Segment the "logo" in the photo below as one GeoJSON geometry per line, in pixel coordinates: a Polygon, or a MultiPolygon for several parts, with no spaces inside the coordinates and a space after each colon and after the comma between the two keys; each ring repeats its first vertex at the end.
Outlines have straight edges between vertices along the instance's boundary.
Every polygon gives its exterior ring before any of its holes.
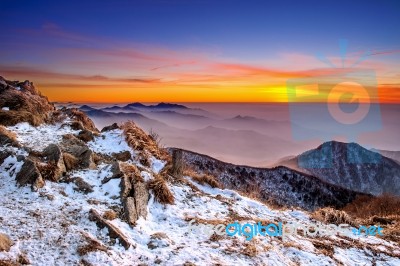
{"type": "MultiPolygon", "coordinates": [[[[349,67],[346,67],[346,59],[347,41],[343,40],[340,43],[340,52],[342,60],[342,67],[337,67],[322,55],[318,53],[317,58],[330,67],[315,70],[318,75],[291,79],[287,80],[287,91],[292,132],[293,139],[301,141],[319,139],[325,143],[336,138],[344,138],[349,142],[357,142],[358,137],[364,133],[377,131],[382,128],[380,108],[375,71],[371,69],[357,68],[355,67],[367,58],[368,52],[349,67]]],[[[299,166],[303,168],[327,168],[332,167],[332,148],[329,144],[313,155],[299,156],[299,166]],[[325,158],[323,163],[316,164],[315,159],[325,158]]],[[[348,148],[348,154],[347,159],[349,163],[379,163],[380,156],[358,156],[354,150],[348,148]]]]}

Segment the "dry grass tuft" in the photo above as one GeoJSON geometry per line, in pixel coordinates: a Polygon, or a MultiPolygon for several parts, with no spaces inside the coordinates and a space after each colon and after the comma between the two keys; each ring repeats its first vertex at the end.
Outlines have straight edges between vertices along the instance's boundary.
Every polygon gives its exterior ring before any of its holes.
{"type": "MultiPolygon", "coordinates": [[[[10,131],[4,127],[5,126],[0,125],[0,135],[2,135],[6,137],[12,142],[16,143],[17,141],[17,136],[14,132],[10,131]]],[[[3,138],[1,138],[1,142],[3,143],[3,138]]]]}
{"type": "Polygon", "coordinates": [[[118,216],[116,212],[112,210],[108,210],[104,212],[103,217],[104,219],[109,220],[113,220],[117,218],[118,216]]]}
{"type": "Polygon", "coordinates": [[[65,111],[70,117],[76,121],[81,122],[84,128],[91,131],[96,132],[98,132],[98,130],[95,126],[92,120],[83,112],[76,108],[66,109],[65,111]]]}
{"type": "Polygon", "coordinates": [[[213,188],[220,188],[222,187],[217,180],[213,176],[206,174],[202,175],[198,175],[192,176],[192,179],[201,184],[207,184],[213,188]]]}
{"type": "Polygon", "coordinates": [[[400,244],[400,197],[385,194],[380,196],[375,197],[369,196],[358,196],[355,200],[344,207],[343,210],[347,212],[353,219],[357,219],[360,224],[378,225],[383,225],[384,230],[382,238],[396,242],[400,244]]]}
{"type": "Polygon", "coordinates": [[[144,182],[144,180],[139,170],[136,166],[136,165],[121,162],[120,165],[121,170],[129,179],[131,183],[142,182],[144,182]]]}
{"type": "Polygon", "coordinates": [[[214,176],[206,174],[200,175],[190,168],[187,168],[183,170],[183,175],[191,177],[192,179],[193,180],[203,185],[203,184],[207,184],[213,188],[222,188],[222,185],[218,182],[214,176]]]}
{"type": "Polygon", "coordinates": [[[70,171],[77,168],[79,163],[79,161],[76,157],[69,153],[63,153],[63,158],[65,166],[67,171],[70,171]]]}
{"type": "Polygon", "coordinates": [[[387,217],[391,215],[400,215],[400,197],[385,194],[380,196],[374,197],[361,195],[356,197],[357,198],[342,209],[351,215],[351,216],[359,218],[368,218],[374,216],[383,217],[387,217]]]}
{"type": "Polygon", "coordinates": [[[159,176],[156,176],[156,178],[152,180],[148,183],[148,189],[149,189],[153,190],[155,197],[156,201],[157,201],[163,204],[174,204],[174,197],[169,188],[165,180],[159,176]]]}
{"type": "Polygon", "coordinates": [[[42,163],[37,163],[36,166],[38,169],[40,173],[45,180],[49,180],[54,182],[58,181],[57,180],[56,176],[58,168],[55,164],[49,163],[46,164],[42,163]]]}
{"type": "Polygon", "coordinates": [[[253,240],[249,241],[246,241],[243,246],[243,250],[242,248],[241,253],[242,254],[249,257],[253,257],[257,256],[258,253],[257,248],[256,242],[253,240]]]}
{"type": "Polygon", "coordinates": [[[357,225],[356,221],[349,216],[345,211],[337,210],[330,207],[324,207],[326,208],[321,208],[315,211],[311,214],[311,217],[315,219],[324,223],[331,224],[339,225],[342,224],[348,224],[352,226],[357,226],[357,225]]]}
{"type": "MultiPolygon", "coordinates": [[[[153,156],[157,158],[162,160],[166,160],[169,156],[167,152],[159,147],[154,139],[147,134],[133,122],[129,121],[122,125],[122,128],[124,132],[125,138],[129,146],[135,150],[140,151],[147,151],[153,156]]],[[[146,157],[148,156],[143,156],[146,157]]]]}

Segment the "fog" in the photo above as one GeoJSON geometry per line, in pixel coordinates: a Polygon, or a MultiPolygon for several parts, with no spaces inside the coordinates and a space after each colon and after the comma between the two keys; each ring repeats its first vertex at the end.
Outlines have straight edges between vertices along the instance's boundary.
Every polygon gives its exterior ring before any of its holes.
{"type": "Polygon", "coordinates": [[[120,123],[131,120],[148,132],[152,130],[160,135],[162,145],[169,147],[177,147],[208,155],[221,160],[237,164],[266,167],[274,165],[278,161],[285,157],[299,154],[305,151],[316,147],[325,141],[334,140],[349,142],[356,142],[365,147],[383,150],[400,150],[400,127],[399,122],[400,106],[384,104],[377,109],[371,105],[369,114],[361,121],[348,127],[331,118],[327,112],[321,104],[298,104],[290,106],[286,104],[269,104],[265,103],[255,104],[221,103],[185,103],[186,108],[167,107],[159,108],[154,105],[150,108],[125,107],[127,104],[109,105],[89,105],[96,110],[90,110],[83,108],[100,129],[115,122],[120,123]],[[114,109],[103,109],[114,105],[114,109]]]}

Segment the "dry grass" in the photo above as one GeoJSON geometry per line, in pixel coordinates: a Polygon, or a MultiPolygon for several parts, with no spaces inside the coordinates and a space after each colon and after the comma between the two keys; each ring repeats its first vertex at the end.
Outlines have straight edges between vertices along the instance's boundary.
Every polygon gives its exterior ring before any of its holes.
{"type": "Polygon", "coordinates": [[[50,104],[47,98],[42,96],[34,87],[32,83],[18,83],[11,86],[24,86],[28,89],[19,91],[11,87],[2,90],[0,97],[0,106],[7,106],[11,107],[11,110],[7,111],[0,110],[0,124],[8,126],[14,125],[21,122],[27,122],[34,126],[37,126],[45,122],[50,122],[50,113],[54,111],[55,109],[54,105],[50,104]]]}
{"type": "Polygon", "coordinates": [[[37,163],[36,166],[38,169],[40,173],[45,180],[49,180],[55,182],[57,181],[56,175],[58,168],[55,164],[49,163],[46,164],[42,163],[37,163]]]}
{"type": "Polygon", "coordinates": [[[84,128],[91,131],[96,132],[98,132],[98,130],[95,126],[92,120],[83,112],[76,108],[66,109],[65,111],[70,117],[76,121],[81,122],[84,128]]]}
{"type": "Polygon", "coordinates": [[[253,257],[257,256],[258,253],[257,248],[257,244],[255,240],[253,239],[250,241],[246,241],[243,246],[243,248],[240,253],[244,255],[249,257],[253,257]]]}
{"type": "Polygon", "coordinates": [[[156,176],[156,178],[152,180],[148,183],[148,189],[149,189],[153,190],[155,197],[156,201],[157,201],[163,204],[174,204],[174,197],[169,188],[165,180],[159,176],[156,176]]]}
{"type": "Polygon", "coordinates": [[[383,217],[387,217],[391,215],[400,215],[400,197],[389,195],[382,195],[377,197],[365,196],[358,196],[355,200],[344,207],[343,210],[350,214],[351,216],[359,218],[368,218],[374,216],[383,217]]]}
{"type": "Polygon", "coordinates": [[[127,163],[122,163],[121,161],[120,166],[121,170],[129,179],[131,183],[142,182],[144,182],[144,180],[139,170],[135,165],[127,163]]]}
{"type": "Polygon", "coordinates": [[[104,219],[109,220],[113,220],[117,218],[118,216],[116,212],[112,210],[108,210],[104,212],[103,217],[104,219]]]}
{"type": "Polygon", "coordinates": [[[11,140],[11,142],[17,143],[15,142],[17,142],[17,136],[14,132],[10,131],[4,127],[5,126],[0,125],[0,135],[2,135],[6,137],[11,140]]]}
{"type": "Polygon", "coordinates": [[[324,223],[331,224],[339,225],[342,224],[348,224],[352,226],[357,226],[357,225],[356,221],[349,216],[346,212],[339,210],[334,209],[329,207],[325,207],[317,210],[312,213],[311,216],[313,218],[324,223]]]}
{"type": "Polygon", "coordinates": [[[122,129],[123,129],[126,140],[129,146],[135,150],[141,151],[145,150],[155,157],[162,160],[166,160],[169,156],[167,152],[163,149],[158,146],[156,141],[154,140],[133,122],[129,121],[122,125],[122,129]]]}
{"type": "Polygon", "coordinates": [[[200,184],[207,184],[213,188],[222,188],[222,185],[218,182],[214,176],[206,174],[200,175],[193,170],[194,169],[187,168],[183,170],[183,175],[191,177],[192,179],[200,184]]]}
{"type": "Polygon", "coordinates": [[[78,167],[79,161],[76,157],[69,153],[63,153],[63,158],[65,166],[67,171],[70,171],[76,169],[78,167]]]}
{"type": "Polygon", "coordinates": [[[383,225],[384,230],[382,238],[396,242],[400,244],[400,198],[392,195],[382,195],[377,197],[367,196],[358,196],[355,200],[344,207],[343,210],[347,212],[353,219],[357,219],[360,224],[368,225],[383,225]]]}

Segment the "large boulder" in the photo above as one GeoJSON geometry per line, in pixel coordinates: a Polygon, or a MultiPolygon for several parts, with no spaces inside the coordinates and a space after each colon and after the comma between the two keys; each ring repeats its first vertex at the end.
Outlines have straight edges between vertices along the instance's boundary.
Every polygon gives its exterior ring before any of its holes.
{"type": "Polygon", "coordinates": [[[95,169],[96,166],[93,159],[93,153],[84,142],[80,140],[74,136],[70,134],[63,136],[63,139],[61,144],[61,148],[62,152],[67,153],[73,156],[77,161],[77,167],[85,169],[86,168],[95,169]]]}
{"type": "Polygon", "coordinates": [[[29,159],[26,159],[21,169],[18,173],[16,177],[16,181],[20,186],[24,186],[28,184],[32,185],[32,189],[37,189],[43,187],[45,183],[43,178],[42,177],[40,172],[36,166],[35,162],[31,159],[27,158],[29,159]]]}

